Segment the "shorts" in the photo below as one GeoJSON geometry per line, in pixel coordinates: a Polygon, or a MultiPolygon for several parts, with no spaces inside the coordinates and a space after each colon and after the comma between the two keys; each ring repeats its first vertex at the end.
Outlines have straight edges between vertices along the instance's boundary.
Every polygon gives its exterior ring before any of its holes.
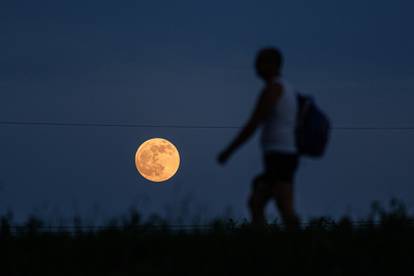
{"type": "Polygon", "coordinates": [[[274,151],[275,152],[268,152],[263,155],[264,160],[264,164],[265,170],[263,176],[267,179],[271,181],[275,181],[292,182],[294,181],[295,174],[298,167],[299,161],[299,156],[296,154],[290,154],[278,152],[274,151]]]}

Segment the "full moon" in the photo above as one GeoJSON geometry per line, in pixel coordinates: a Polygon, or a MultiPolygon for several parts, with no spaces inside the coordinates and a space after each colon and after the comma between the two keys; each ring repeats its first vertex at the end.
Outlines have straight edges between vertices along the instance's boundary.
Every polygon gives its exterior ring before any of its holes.
{"type": "Polygon", "coordinates": [[[144,178],[154,182],[162,182],[167,180],[174,176],[179,167],[180,161],[179,153],[176,147],[168,140],[161,138],[152,138],[141,144],[137,150],[135,156],[135,164],[138,171],[144,178]]]}

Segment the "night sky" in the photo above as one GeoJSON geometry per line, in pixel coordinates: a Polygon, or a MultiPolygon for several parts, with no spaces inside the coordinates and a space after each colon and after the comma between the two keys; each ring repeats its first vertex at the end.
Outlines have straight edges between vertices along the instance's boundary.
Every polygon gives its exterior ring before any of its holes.
{"type": "MultiPolygon", "coordinates": [[[[211,126],[241,126],[249,116],[262,84],[255,76],[253,62],[257,50],[265,46],[278,46],[285,55],[284,77],[299,90],[314,95],[318,103],[329,115],[335,127],[414,127],[414,38],[412,34],[414,2],[410,1],[159,1],[7,1],[0,2],[0,121],[211,126]]],[[[216,216],[230,216],[237,220],[247,217],[246,201],[251,181],[262,167],[257,133],[223,168],[216,163],[216,156],[237,132],[236,128],[150,128],[40,126],[4,125],[0,126],[0,215],[10,209],[18,220],[34,213],[55,223],[78,214],[94,224],[124,214],[134,205],[146,216],[155,212],[174,221],[203,221],[216,216]],[[162,184],[154,184],[142,178],[135,169],[134,154],[140,143],[152,137],[162,137],[172,141],[181,152],[181,168],[173,179],[162,184]]],[[[358,218],[367,215],[372,199],[387,203],[393,197],[401,198],[412,211],[414,204],[414,179],[412,167],[414,163],[414,130],[352,130],[334,129],[327,154],[322,160],[302,159],[296,184],[298,213],[303,217],[328,215],[335,217],[345,214],[358,218]]],[[[277,216],[273,206],[269,205],[269,218],[277,216]]]]}

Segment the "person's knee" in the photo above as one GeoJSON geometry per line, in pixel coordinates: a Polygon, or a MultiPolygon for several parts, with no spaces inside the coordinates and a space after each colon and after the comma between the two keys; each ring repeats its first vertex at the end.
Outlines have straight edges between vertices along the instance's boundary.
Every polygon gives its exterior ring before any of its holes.
{"type": "Polygon", "coordinates": [[[285,200],[291,197],[292,197],[292,183],[284,181],[279,180],[275,180],[274,182],[275,184],[272,188],[272,192],[273,196],[281,200],[285,200]]]}
{"type": "Polygon", "coordinates": [[[264,208],[266,204],[271,197],[271,191],[270,186],[266,179],[265,175],[261,174],[255,177],[252,182],[252,187],[251,194],[249,198],[247,203],[249,208],[252,212],[261,212],[264,208]]]}
{"type": "Polygon", "coordinates": [[[258,205],[259,207],[257,196],[256,198],[254,194],[253,194],[248,198],[248,202],[247,203],[250,210],[254,210],[258,209],[258,205]]]}
{"type": "Polygon", "coordinates": [[[264,185],[265,178],[263,174],[261,174],[256,176],[255,176],[252,182],[252,190],[253,192],[262,190],[264,185]]]}
{"type": "Polygon", "coordinates": [[[272,196],[272,181],[266,176],[262,174],[257,176],[253,179],[253,181],[251,191],[252,195],[257,195],[255,196],[260,197],[267,198],[272,196]]]}
{"type": "Polygon", "coordinates": [[[255,212],[259,211],[263,209],[266,203],[266,198],[256,193],[252,193],[247,202],[248,206],[251,211],[255,212]]]}

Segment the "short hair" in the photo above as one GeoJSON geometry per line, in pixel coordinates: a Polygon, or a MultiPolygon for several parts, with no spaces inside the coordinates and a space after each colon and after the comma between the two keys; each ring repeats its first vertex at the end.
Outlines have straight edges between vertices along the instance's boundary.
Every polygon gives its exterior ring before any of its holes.
{"type": "Polygon", "coordinates": [[[257,54],[255,63],[256,67],[260,64],[262,64],[266,65],[266,67],[274,69],[277,72],[279,72],[283,64],[283,57],[281,51],[276,48],[272,47],[268,47],[260,50],[259,50],[257,54]]]}

